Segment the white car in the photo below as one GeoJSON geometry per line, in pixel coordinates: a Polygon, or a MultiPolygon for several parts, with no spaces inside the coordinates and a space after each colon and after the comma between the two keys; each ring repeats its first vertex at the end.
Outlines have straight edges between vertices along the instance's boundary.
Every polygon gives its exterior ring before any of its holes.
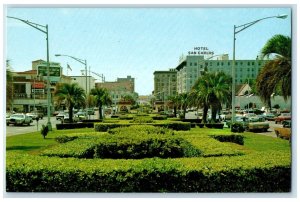
{"type": "Polygon", "coordinates": [[[11,124],[18,125],[22,125],[27,124],[29,127],[30,123],[32,123],[33,122],[31,117],[24,114],[14,114],[10,116],[9,119],[7,119],[6,123],[8,127],[11,124]]]}

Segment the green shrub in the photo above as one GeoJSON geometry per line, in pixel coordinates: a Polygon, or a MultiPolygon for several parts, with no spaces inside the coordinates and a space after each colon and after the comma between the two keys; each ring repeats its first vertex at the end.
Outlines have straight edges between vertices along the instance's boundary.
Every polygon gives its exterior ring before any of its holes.
{"type": "Polygon", "coordinates": [[[141,136],[144,135],[158,134],[159,135],[174,135],[174,131],[173,130],[161,127],[157,127],[150,125],[133,125],[126,127],[122,127],[111,129],[110,128],[107,132],[110,134],[119,135],[127,135],[131,137],[132,137],[132,134],[141,136]]]}
{"type": "Polygon", "coordinates": [[[154,122],[152,118],[151,117],[141,116],[137,116],[135,117],[134,117],[132,121],[129,122],[131,123],[153,123],[154,122]]]}
{"type": "Polygon", "coordinates": [[[65,143],[73,140],[78,138],[78,136],[71,136],[61,135],[63,136],[59,136],[55,138],[55,142],[56,141],[60,143],[65,143]]]}
{"type": "Polygon", "coordinates": [[[243,125],[243,123],[236,122],[232,124],[231,127],[231,132],[235,132],[242,133],[246,130],[245,129],[243,125]]]}
{"type": "MultiPolygon", "coordinates": [[[[164,122],[160,123],[146,123],[142,125],[151,125],[157,127],[163,127],[175,130],[189,130],[191,129],[191,125],[190,123],[176,122],[164,122]]],[[[95,123],[95,131],[98,132],[105,132],[111,129],[119,127],[127,127],[133,125],[139,125],[136,123],[127,123],[129,124],[121,123],[95,123]]]]}
{"type": "Polygon", "coordinates": [[[94,123],[92,122],[85,122],[83,123],[72,123],[56,124],[56,126],[57,130],[68,129],[84,128],[92,128],[94,127],[94,123]]]}
{"type": "Polygon", "coordinates": [[[64,159],[53,157],[45,157],[29,155],[17,155],[13,153],[8,154],[7,159],[11,159],[6,163],[6,191],[9,192],[117,192],[168,192],[172,193],[185,192],[226,192],[230,193],[259,192],[274,193],[291,191],[291,177],[290,156],[279,152],[275,152],[264,155],[260,153],[255,155],[232,157],[164,159],[155,158],[139,160],[81,159],[68,158],[64,159]]]}
{"type": "Polygon", "coordinates": [[[94,149],[97,143],[97,138],[78,138],[78,139],[62,144],[60,144],[51,148],[45,150],[40,154],[42,155],[51,157],[54,156],[62,157],[67,158],[65,157],[85,158],[93,158],[94,156],[94,149]]]}
{"type": "Polygon", "coordinates": [[[41,133],[44,139],[45,139],[45,138],[47,135],[49,131],[49,130],[48,126],[42,125],[41,133]]]}
{"type": "Polygon", "coordinates": [[[165,135],[155,135],[151,134],[151,135],[130,138],[127,136],[121,135],[107,136],[98,143],[95,148],[95,157],[98,158],[123,159],[122,158],[129,159],[154,158],[152,157],[169,158],[187,157],[198,156],[201,154],[201,151],[196,149],[189,143],[183,139],[177,137],[165,135]]]}
{"type": "Polygon", "coordinates": [[[221,142],[230,142],[235,143],[240,145],[244,145],[244,136],[242,135],[237,135],[234,134],[230,135],[213,135],[212,137],[216,139],[221,142]]]}
{"type": "Polygon", "coordinates": [[[152,120],[166,120],[167,118],[167,116],[165,115],[159,115],[151,117],[154,119],[152,120]]]}

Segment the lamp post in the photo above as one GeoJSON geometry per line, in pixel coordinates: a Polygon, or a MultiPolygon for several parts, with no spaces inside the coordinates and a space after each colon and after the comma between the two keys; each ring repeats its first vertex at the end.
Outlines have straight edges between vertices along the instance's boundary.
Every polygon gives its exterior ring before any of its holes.
{"type": "Polygon", "coordinates": [[[63,56],[71,58],[75,60],[80,63],[85,65],[85,81],[86,89],[85,87],[86,93],[86,98],[88,93],[87,82],[87,61],[82,59],[77,58],[72,56],[60,54],[55,54],[56,57],[63,56]]]}
{"type": "Polygon", "coordinates": [[[289,15],[279,15],[275,16],[271,16],[263,18],[247,23],[238,26],[234,25],[233,42],[233,57],[232,74],[232,122],[236,121],[235,120],[235,48],[236,34],[237,34],[242,31],[255,24],[263,20],[271,18],[277,18],[284,19],[289,15]]]}
{"type": "Polygon", "coordinates": [[[42,25],[18,18],[9,16],[6,17],[9,18],[21,21],[22,22],[29,25],[30,26],[46,34],[46,38],[47,56],[47,119],[48,117],[47,125],[50,132],[52,130],[52,126],[50,120],[50,108],[51,102],[50,85],[50,79],[49,56],[49,43],[48,28],[48,24],[44,25],[42,25]]]}

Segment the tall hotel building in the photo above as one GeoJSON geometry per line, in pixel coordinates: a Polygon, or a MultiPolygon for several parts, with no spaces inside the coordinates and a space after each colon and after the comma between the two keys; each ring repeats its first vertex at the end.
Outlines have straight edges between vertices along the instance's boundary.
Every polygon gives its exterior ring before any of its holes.
{"type": "MultiPolygon", "coordinates": [[[[177,71],[177,90],[178,94],[182,93],[189,92],[196,81],[203,73],[206,69],[207,72],[217,72],[222,71],[227,74],[231,76],[232,64],[233,61],[228,59],[228,54],[224,54],[220,56],[213,60],[205,59],[203,55],[191,55],[183,56],[180,58],[178,66],[175,68],[177,71]]],[[[235,80],[237,85],[241,84],[246,83],[250,80],[255,80],[259,72],[262,67],[266,62],[266,60],[260,60],[256,59],[254,60],[236,60],[236,66],[235,64],[236,71],[235,80]]]]}
{"type": "Polygon", "coordinates": [[[174,69],[169,69],[169,71],[155,71],[154,74],[154,95],[157,101],[158,100],[163,101],[167,99],[171,96],[175,96],[176,95],[177,79],[177,71],[174,69]]]}

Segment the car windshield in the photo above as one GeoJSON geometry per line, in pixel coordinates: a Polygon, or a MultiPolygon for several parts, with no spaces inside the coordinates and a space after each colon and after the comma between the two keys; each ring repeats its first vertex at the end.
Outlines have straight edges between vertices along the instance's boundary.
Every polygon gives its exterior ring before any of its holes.
{"type": "Polygon", "coordinates": [[[16,115],[12,115],[11,118],[24,118],[24,115],[20,114],[18,115],[17,113],[16,115]]]}

